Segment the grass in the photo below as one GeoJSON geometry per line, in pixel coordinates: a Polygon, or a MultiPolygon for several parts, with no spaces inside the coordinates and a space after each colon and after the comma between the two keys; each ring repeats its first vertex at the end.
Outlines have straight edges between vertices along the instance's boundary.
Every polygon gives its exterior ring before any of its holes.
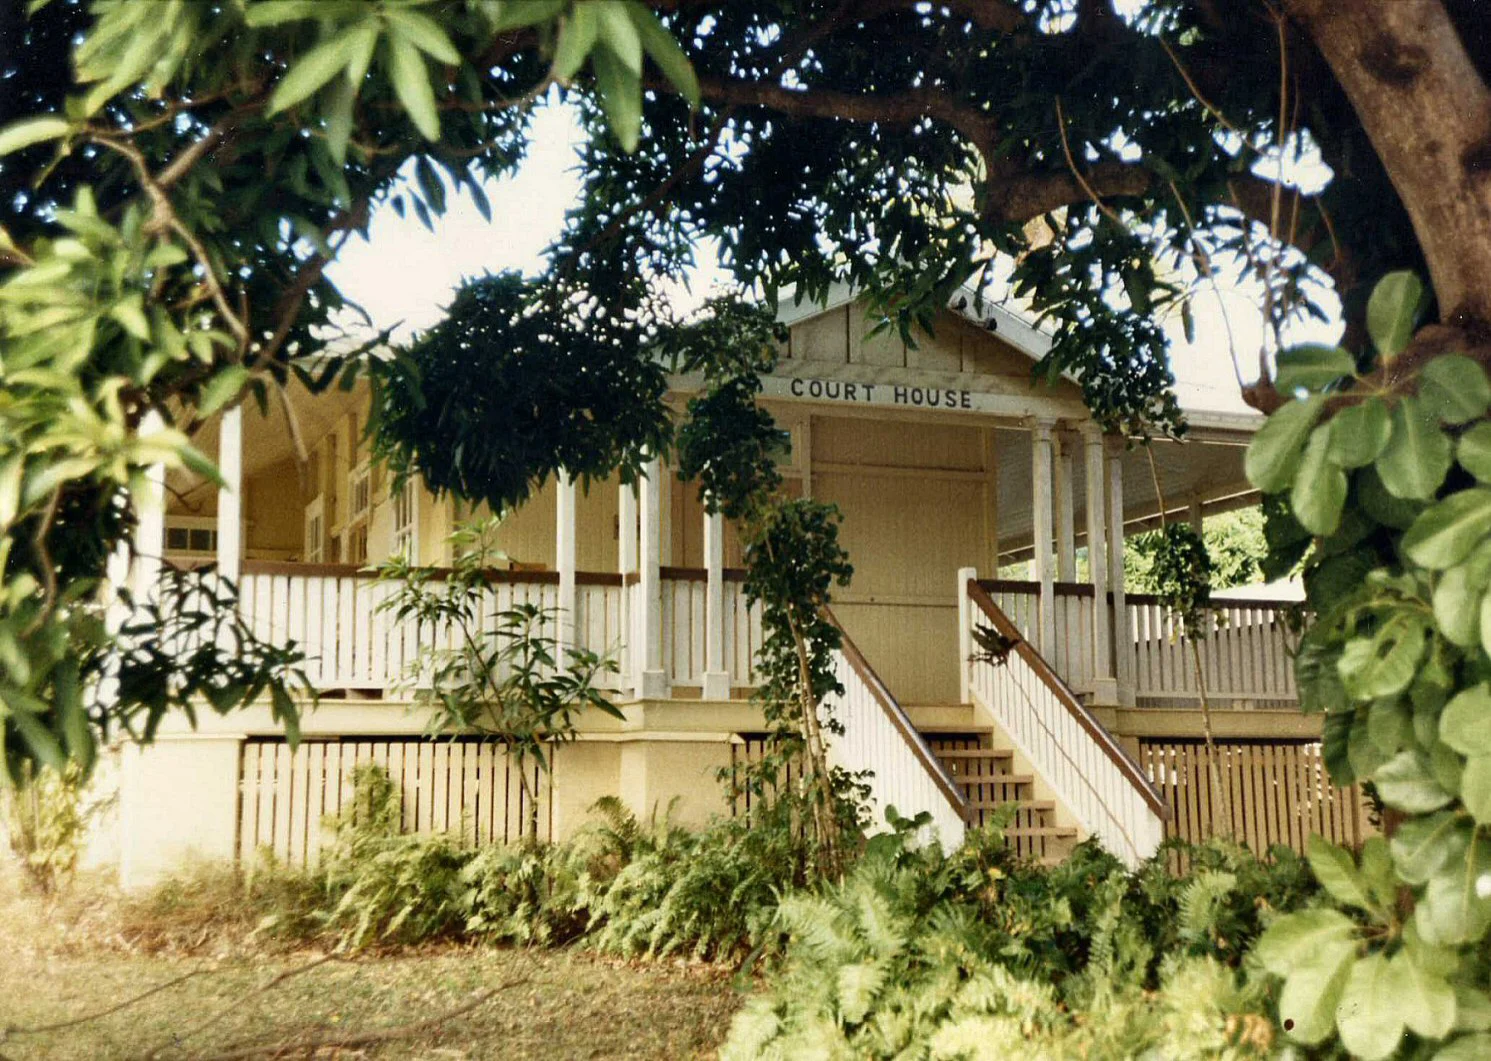
{"type": "Polygon", "coordinates": [[[727,972],[716,967],[665,962],[632,963],[600,959],[575,951],[522,950],[446,945],[324,959],[324,951],[263,947],[227,917],[192,928],[182,910],[121,900],[88,890],[52,906],[20,894],[18,881],[0,872],[0,1030],[0,1059],[160,1058],[311,1056],[313,1042],[395,1034],[393,1040],[319,1049],[313,1056],[400,1058],[686,1058],[712,1055],[741,999],[727,972]],[[182,977],[187,977],[115,1012],[49,1031],[18,1031],[85,1018],[182,977]]]}

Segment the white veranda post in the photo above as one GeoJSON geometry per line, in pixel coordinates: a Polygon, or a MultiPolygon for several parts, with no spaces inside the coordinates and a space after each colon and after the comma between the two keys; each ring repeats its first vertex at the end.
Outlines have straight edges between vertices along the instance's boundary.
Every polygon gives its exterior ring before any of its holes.
{"type": "Polygon", "coordinates": [[[568,472],[560,472],[556,486],[556,567],[559,577],[556,649],[561,659],[566,651],[576,646],[577,601],[576,574],[577,555],[576,540],[576,484],[568,472]]]}
{"type": "Polygon", "coordinates": [[[1053,518],[1053,423],[1048,420],[1035,420],[1032,426],[1032,501],[1034,578],[1040,585],[1038,650],[1048,656],[1055,648],[1055,568],[1052,548],[1053,518]]]}
{"type": "Polygon", "coordinates": [[[1108,567],[1105,482],[1107,477],[1105,440],[1097,424],[1084,424],[1083,432],[1086,461],[1088,558],[1094,601],[1092,610],[1093,696],[1097,703],[1115,704],[1119,695],[1114,675],[1111,645],[1111,628],[1108,609],[1108,567]]]}
{"type": "Polygon", "coordinates": [[[718,512],[704,514],[704,548],[707,579],[706,596],[706,667],[703,677],[702,695],[705,700],[728,700],[730,691],[730,676],[725,666],[724,651],[725,618],[724,613],[724,517],[718,512]]]}
{"type": "Polygon", "coordinates": [[[219,575],[236,584],[241,574],[243,513],[242,500],[243,444],[243,411],[241,406],[235,406],[224,413],[220,421],[218,467],[223,483],[218,492],[216,564],[219,575]]]}
{"type": "MultiPolygon", "coordinates": [[[[132,584],[135,600],[143,602],[153,597],[160,578],[165,544],[165,493],[166,471],[164,464],[155,464],[148,468],[144,493],[136,498],[137,524],[134,538],[135,548],[135,562],[132,584]]],[[[163,430],[164,424],[160,414],[152,410],[142,419],[139,430],[141,437],[163,430]]]]}
{"type": "Polygon", "coordinates": [[[1067,433],[1057,435],[1057,447],[1055,459],[1055,522],[1057,569],[1057,580],[1068,583],[1076,582],[1076,544],[1074,492],[1075,488],[1075,446],[1073,436],[1067,433]]]}
{"type": "Polygon", "coordinates": [[[1119,703],[1131,706],[1135,701],[1133,665],[1134,636],[1129,627],[1125,585],[1125,536],[1122,457],[1124,444],[1122,439],[1115,439],[1108,455],[1109,573],[1112,598],[1112,624],[1119,703]]]}
{"type": "Polygon", "coordinates": [[[635,613],[637,587],[633,584],[638,568],[638,503],[637,484],[622,483],[619,488],[618,507],[618,570],[622,579],[623,622],[625,642],[623,646],[622,677],[623,688],[631,689],[635,688],[640,667],[634,628],[636,624],[635,613]]]}
{"type": "Polygon", "coordinates": [[[660,458],[653,458],[646,463],[640,491],[640,516],[638,602],[635,613],[638,628],[633,639],[634,650],[639,655],[636,694],[641,700],[667,696],[667,683],[662,660],[661,515],[661,490],[664,471],[660,458]]]}

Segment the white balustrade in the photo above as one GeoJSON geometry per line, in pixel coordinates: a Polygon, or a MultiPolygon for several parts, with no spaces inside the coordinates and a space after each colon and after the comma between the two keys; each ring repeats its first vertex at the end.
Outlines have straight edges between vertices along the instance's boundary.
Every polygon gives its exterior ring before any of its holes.
{"type": "MultiPolygon", "coordinates": [[[[1235,602],[1213,601],[1207,612],[1207,634],[1196,641],[1207,694],[1210,700],[1238,702],[1297,702],[1289,628],[1284,613],[1292,602],[1239,601],[1235,602]]],[[[1130,597],[1126,604],[1127,644],[1133,655],[1132,671],[1140,700],[1191,702],[1199,698],[1195,652],[1177,617],[1152,597],[1130,597]]]]}
{"type": "Polygon", "coordinates": [[[1163,804],[1138,765],[1121,748],[1033,648],[989,594],[973,585],[963,590],[973,598],[964,609],[972,628],[993,627],[1004,636],[1021,638],[1001,662],[969,660],[968,688],[971,698],[991,714],[1015,749],[1030,763],[1087,834],[1097,837],[1104,847],[1132,866],[1153,853],[1163,837],[1163,804]]]}
{"type": "MultiPolygon", "coordinates": [[[[308,657],[303,667],[313,688],[386,692],[406,684],[410,666],[422,650],[458,647],[454,628],[422,628],[413,620],[399,620],[381,605],[394,596],[397,587],[353,570],[309,567],[303,572],[274,567],[248,565],[240,580],[240,608],[256,637],[281,646],[294,641],[308,657]]],[[[621,585],[610,581],[600,582],[579,577],[575,622],[577,646],[616,657],[624,642],[621,585]]],[[[550,611],[558,606],[559,585],[553,578],[526,580],[518,578],[492,581],[486,588],[482,611],[486,631],[495,631],[497,615],[525,602],[550,611]]],[[[616,676],[607,676],[606,686],[617,685],[616,676]]]]}
{"type": "MultiPolygon", "coordinates": [[[[702,687],[707,664],[707,581],[702,570],[665,569],[662,579],[663,652],[664,671],[670,683],[676,685],[702,687]]],[[[724,657],[732,688],[749,688],[754,685],[753,670],[755,656],[762,639],[760,608],[749,605],[745,598],[743,584],[738,578],[726,577],[723,589],[723,617],[724,657]]]]}
{"type": "Polygon", "coordinates": [[[871,832],[886,830],[885,809],[892,806],[902,817],[913,818],[925,810],[932,815],[931,831],[948,850],[960,845],[964,836],[966,807],[953,782],[908,717],[846,636],[843,648],[835,656],[835,675],[845,691],[827,701],[846,731],[842,735],[830,737],[828,750],[831,763],[851,773],[870,771],[871,832]]]}

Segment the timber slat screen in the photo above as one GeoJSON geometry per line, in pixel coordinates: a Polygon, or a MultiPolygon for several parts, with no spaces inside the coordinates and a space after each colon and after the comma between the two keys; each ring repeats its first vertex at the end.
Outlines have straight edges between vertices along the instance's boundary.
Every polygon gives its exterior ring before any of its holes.
{"type": "Polygon", "coordinates": [[[1172,811],[1166,823],[1166,834],[1197,843],[1215,834],[1218,819],[1229,823],[1232,837],[1260,856],[1277,843],[1303,853],[1309,837],[1316,832],[1337,844],[1356,848],[1377,831],[1370,821],[1369,806],[1359,787],[1340,788],[1331,784],[1318,742],[1230,741],[1215,743],[1220,768],[1220,784],[1225,802],[1222,814],[1214,817],[1214,797],[1208,750],[1203,741],[1141,739],[1139,761],[1172,811]]]}
{"type": "MultiPolygon", "coordinates": [[[[241,751],[238,855],[245,863],[267,849],[281,865],[313,866],[331,835],[328,822],[353,805],[353,773],[367,762],[383,767],[402,794],[401,832],[450,833],[466,844],[517,841],[531,818],[531,803],[524,793],[515,764],[502,746],[474,739],[370,738],[303,742],[294,753],[283,739],[247,739],[241,751]]],[[[530,764],[530,786],[537,794],[537,838],[553,839],[553,801],[549,775],[530,764]]]]}

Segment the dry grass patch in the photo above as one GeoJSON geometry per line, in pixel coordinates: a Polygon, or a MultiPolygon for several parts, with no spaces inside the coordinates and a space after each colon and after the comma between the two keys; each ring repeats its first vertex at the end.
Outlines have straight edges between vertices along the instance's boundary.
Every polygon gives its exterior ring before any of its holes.
{"type": "Polygon", "coordinates": [[[225,907],[216,918],[201,921],[202,902],[161,894],[147,902],[75,897],[49,907],[17,894],[15,880],[0,879],[0,1028],[0,1057],[63,1059],[312,1056],[567,1058],[682,1058],[712,1055],[741,999],[726,971],[710,965],[608,961],[573,951],[518,950],[448,945],[325,959],[325,951],[263,947],[225,907]],[[117,1011],[72,1024],[153,989],[159,990],[117,1011]]]}

